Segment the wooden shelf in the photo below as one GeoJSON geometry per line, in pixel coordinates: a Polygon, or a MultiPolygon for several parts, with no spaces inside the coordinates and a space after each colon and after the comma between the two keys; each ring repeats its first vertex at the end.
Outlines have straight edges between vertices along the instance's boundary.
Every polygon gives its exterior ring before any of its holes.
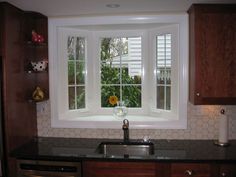
{"type": "Polygon", "coordinates": [[[44,42],[42,43],[38,43],[30,41],[28,41],[25,43],[27,46],[34,47],[47,47],[48,45],[48,44],[44,42]]]}
{"type": "Polygon", "coordinates": [[[29,70],[25,71],[29,74],[33,74],[46,73],[47,75],[48,71],[47,69],[43,71],[37,71],[29,70]]]}
{"type": "Polygon", "coordinates": [[[49,98],[45,98],[45,99],[37,101],[32,99],[29,99],[28,102],[31,103],[37,103],[44,102],[49,100],[49,98]]]}

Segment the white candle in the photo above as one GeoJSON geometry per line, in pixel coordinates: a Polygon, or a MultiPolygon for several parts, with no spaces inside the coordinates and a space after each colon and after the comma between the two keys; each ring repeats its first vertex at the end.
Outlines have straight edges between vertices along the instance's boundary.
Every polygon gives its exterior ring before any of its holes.
{"type": "Polygon", "coordinates": [[[228,143],[228,119],[227,115],[224,114],[224,109],[223,111],[222,109],[221,114],[219,118],[219,143],[228,143]]]}

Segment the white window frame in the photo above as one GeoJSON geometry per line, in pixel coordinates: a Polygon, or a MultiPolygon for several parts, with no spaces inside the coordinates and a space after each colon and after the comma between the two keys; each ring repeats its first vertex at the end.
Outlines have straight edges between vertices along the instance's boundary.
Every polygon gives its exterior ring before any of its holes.
{"type": "MultiPolygon", "coordinates": [[[[177,14],[175,15],[159,15],[125,16],[84,17],[68,18],[49,18],[49,63],[50,95],[51,117],[51,126],[58,128],[114,128],[121,129],[121,121],[112,116],[112,109],[108,110],[99,115],[100,110],[94,109],[94,105],[90,104],[87,105],[86,109],[79,110],[79,117],[78,115],[78,111],[70,111],[70,115],[65,108],[66,100],[68,101],[68,95],[64,94],[61,98],[61,92],[67,84],[68,82],[63,86],[59,78],[67,81],[67,74],[63,73],[63,67],[58,59],[66,53],[59,49],[62,47],[58,41],[63,39],[63,31],[61,34],[61,30],[67,30],[76,36],[86,37],[88,45],[90,43],[99,44],[98,36],[101,36],[103,32],[91,35],[88,34],[87,31],[80,30],[68,29],[70,27],[75,27],[79,25],[95,25],[118,24],[141,24],[150,23],[171,25],[175,24],[178,28],[178,56],[179,60],[178,66],[179,72],[177,76],[178,81],[178,98],[177,107],[173,115],[167,114],[165,115],[165,111],[153,109],[155,108],[143,110],[134,109],[129,111],[130,114],[126,117],[130,120],[130,127],[137,129],[155,129],[159,128],[164,129],[185,129],[187,126],[187,106],[188,84],[188,16],[185,14],[177,14]],[[97,39],[92,42],[92,38],[97,39]],[[149,114],[145,114],[146,110],[149,114]]],[[[87,81],[92,78],[98,77],[96,63],[92,63],[88,60],[86,65],[91,65],[94,69],[91,71],[86,71],[86,81],[87,88],[93,89],[97,89],[98,83],[92,83],[87,81]]],[[[153,58],[154,54],[147,49],[151,46],[147,42],[142,39],[143,46],[142,53],[143,57],[153,58]]],[[[98,51],[88,52],[87,57],[97,57],[98,51]]],[[[142,80],[142,85],[149,83],[154,77],[142,80]]],[[[94,95],[87,94],[86,99],[88,103],[89,103],[94,95]]],[[[142,96],[147,97],[149,90],[145,89],[142,96]]],[[[141,77],[147,78],[148,72],[143,70],[143,76],[141,77]]],[[[151,37],[157,31],[153,30],[149,37],[151,37]]],[[[153,99],[151,101],[145,105],[153,104],[153,99]]],[[[99,98],[98,102],[100,102],[100,98],[98,94],[94,96],[99,98]]],[[[96,82],[100,82],[100,78],[95,80],[96,82]]],[[[155,66],[149,62],[150,67],[155,66]]],[[[142,65],[147,65],[146,60],[142,65]]],[[[127,36],[127,30],[123,36],[127,36]]],[[[142,32],[138,31],[137,33],[141,34],[142,32]]],[[[147,34],[142,33],[142,36],[147,34]]],[[[114,36],[118,37],[116,33],[114,36]]],[[[134,36],[133,32],[131,36],[134,36]]]]}
{"type": "Polygon", "coordinates": [[[152,93],[153,97],[150,97],[150,103],[151,115],[156,116],[175,119],[176,115],[178,115],[178,106],[179,94],[179,63],[179,53],[178,55],[179,47],[179,38],[178,40],[179,25],[173,24],[175,25],[168,25],[164,27],[158,27],[160,28],[150,30],[149,37],[149,41],[151,42],[150,53],[151,63],[150,67],[152,72],[150,76],[151,79],[150,86],[151,84],[150,91],[152,93]],[[164,35],[162,34],[171,34],[171,65],[171,110],[167,110],[159,109],[156,108],[157,105],[156,100],[157,96],[156,87],[157,82],[156,73],[156,58],[157,60],[156,51],[156,36],[160,35],[164,35]]]}
{"type": "MultiPolygon", "coordinates": [[[[119,31],[105,31],[95,32],[94,35],[94,42],[93,42],[96,46],[93,47],[96,49],[95,56],[96,54],[95,60],[92,61],[95,63],[95,66],[100,66],[100,60],[96,60],[96,58],[100,57],[100,51],[99,53],[100,47],[100,39],[103,38],[107,38],[112,37],[110,38],[117,37],[138,37],[138,36],[142,38],[142,58],[147,58],[147,53],[146,51],[148,50],[147,45],[148,45],[147,40],[147,34],[143,31],[134,30],[128,31],[123,31],[117,30],[119,31]]],[[[96,73],[100,73],[100,67],[96,67],[95,69],[94,67],[95,73],[95,77],[94,75],[95,83],[95,90],[99,90],[97,92],[93,90],[93,91],[96,95],[94,100],[99,100],[95,106],[94,104],[94,108],[97,108],[94,113],[93,116],[94,114],[103,115],[112,115],[113,109],[114,108],[102,108],[101,105],[101,90],[100,92],[101,84],[101,75],[96,73]]],[[[135,113],[138,114],[146,114],[147,116],[147,106],[142,106],[142,108],[129,108],[129,114],[134,115],[135,113]]],[[[142,100],[146,100],[147,94],[147,93],[144,88],[144,84],[146,79],[144,77],[144,72],[142,72],[142,100]]],[[[146,63],[142,61],[142,70],[144,70],[146,63]]]]}

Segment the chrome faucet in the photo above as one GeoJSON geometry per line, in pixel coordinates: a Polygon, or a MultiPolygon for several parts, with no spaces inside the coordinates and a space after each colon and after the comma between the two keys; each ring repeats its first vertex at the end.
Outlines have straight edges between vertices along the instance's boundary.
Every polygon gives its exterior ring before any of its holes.
{"type": "Polygon", "coordinates": [[[126,119],[123,120],[123,124],[122,128],[124,132],[124,139],[123,137],[124,141],[124,142],[128,142],[129,140],[129,121],[126,119]]]}

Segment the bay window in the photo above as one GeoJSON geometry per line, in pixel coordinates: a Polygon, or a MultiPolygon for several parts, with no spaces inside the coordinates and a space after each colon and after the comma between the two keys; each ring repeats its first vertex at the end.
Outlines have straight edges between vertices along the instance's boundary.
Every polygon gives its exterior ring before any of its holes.
{"type": "Polygon", "coordinates": [[[144,24],[129,24],[123,22],[119,25],[105,20],[102,24],[82,24],[86,21],[70,21],[78,25],[64,24],[56,19],[49,20],[49,35],[50,65],[50,96],[52,116],[52,126],[56,127],[87,128],[120,128],[120,121],[112,115],[114,107],[117,105],[118,101],[123,103],[128,109],[128,114],[126,118],[130,120],[131,124],[134,128],[186,128],[187,95],[183,91],[187,91],[187,77],[186,73],[187,67],[187,50],[181,48],[187,45],[187,38],[184,34],[186,25],[185,16],[181,16],[176,20],[180,23],[161,23],[155,22],[144,24]],[[117,30],[113,28],[119,26],[117,30]]]}

